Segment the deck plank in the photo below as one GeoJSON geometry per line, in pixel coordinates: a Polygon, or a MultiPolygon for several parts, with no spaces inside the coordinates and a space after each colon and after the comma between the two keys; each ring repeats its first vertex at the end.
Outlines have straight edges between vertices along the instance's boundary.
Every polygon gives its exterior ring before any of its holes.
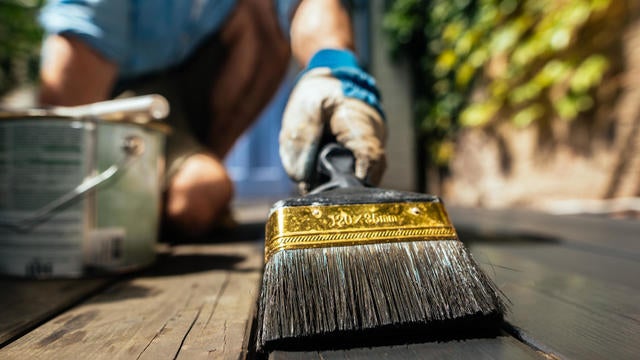
{"type": "Polygon", "coordinates": [[[296,360],[309,359],[328,360],[351,359],[432,359],[479,359],[483,360],[514,359],[545,359],[541,355],[509,336],[500,336],[495,338],[459,340],[447,342],[428,342],[428,343],[353,349],[345,350],[306,352],[282,351],[274,351],[269,355],[269,360],[296,360]]]}
{"type": "Polygon", "coordinates": [[[1,293],[0,298],[0,343],[1,347],[16,337],[27,332],[60,312],[112,283],[113,279],[109,278],[79,279],[36,280],[1,277],[0,282],[1,293]]]}
{"type": "Polygon", "coordinates": [[[270,359],[320,358],[325,359],[366,358],[418,358],[425,357],[470,358],[516,358],[530,355],[531,350],[547,358],[592,359],[610,358],[623,359],[635,359],[640,352],[640,281],[637,276],[640,272],[640,243],[637,239],[640,223],[589,217],[561,217],[527,211],[485,211],[453,208],[450,212],[453,222],[485,271],[492,277],[513,303],[511,311],[507,315],[508,324],[505,328],[514,338],[490,339],[471,339],[455,343],[430,343],[325,352],[272,352],[270,359]],[[525,348],[527,353],[515,355],[514,345],[525,348]]]}
{"type": "MultiPolygon", "coordinates": [[[[215,304],[203,308],[194,325],[185,340],[177,359],[200,359],[213,358],[236,359],[245,351],[248,329],[251,325],[251,321],[259,290],[263,260],[261,256],[253,256],[245,262],[242,268],[228,274],[225,285],[220,294],[215,304]]],[[[263,249],[259,249],[260,255],[263,249]]]]}
{"type": "MultiPolygon", "coordinates": [[[[504,257],[500,257],[498,262],[483,249],[502,249],[508,252],[511,257],[516,256],[521,259],[527,259],[535,262],[540,268],[547,267],[565,273],[578,274],[585,278],[597,280],[607,284],[618,285],[640,291],[640,280],[637,275],[640,271],[640,261],[619,257],[605,253],[601,254],[594,250],[573,247],[571,243],[538,243],[524,239],[516,244],[498,243],[486,244],[476,248],[474,240],[469,244],[477,261],[486,265],[507,266],[514,265],[512,261],[503,262],[504,257]]],[[[486,271],[493,271],[489,266],[486,271]]],[[[517,237],[513,239],[517,241],[517,237]]]]}
{"type": "MultiPolygon", "coordinates": [[[[608,257],[564,247],[560,244],[548,244],[537,247],[537,251],[523,249],[521,245],[488,245],[474,242],[471,248],[474,254],[480,253],[490,261],[480,265],[492,277],[513,303],[511,311],[507,316],[507,321],[517,328],[524,341],[536,348],[560,358],[591,359],[613,358],[618,359],[635,359],[640,352],[640,290],[636,287],[626,286],[618,282],[602,280],[616,276],[621,269],[610,262],[608,257]],[[544,259],[548,254],[559,254],[565,258],[566,262],[544,259]],[[592,271],[586,275],[580,267],[591,267],[592,271]]],[[[639,273],[640,267],[636,263],[635,274],[639,273]]]]}
{"type": "Polygon", "coordinates": [[[529,210],[516,209],[494,210],[487,210],[471,208],[447,207],[448,212],[455,227],[459,230],[464,230],[468,229],[487,236],[503,236],[508,234],[523,235],[532,235],[569,243],[573,246],[581,246],[583,249],[640,262],[640,242],[637,235],[640,231],[640,221],[621,219],[614,220],[602,217],[586,216],[564,216],[552,215],[529,210]]]}
{"type": "Polygon", "coordinates": [[[119,283],[84,303],[58,316],[0,350],[0,358],[7,359],[40,358],[77,358],[79,353],[84,358],[100,359],[133,358],[173,359],[180,354],[183,343],[188,345],[187,352],[219,358],[238,358],[238,352],[228,357],[232,351],[242,348],[243,336],[237,336],[237,324],[248,323],[251,311],[240,307],[248,302],[237,302],[237,310],[227,313],[223,305],[234,296],[232,283],[242,284],[235,292],[242,292],[253,286],[257,288],[262,252],[255,242],[212,245],[187,245],[175,247],[172,255],[160,261],[152,271],[119,283]],[[211,350],[230,349],[221,356],[211,350]],[[235,326],[224,328],[225,318],[235,326]],[[217,331],[224,335],[208,336],[217,331]]]}

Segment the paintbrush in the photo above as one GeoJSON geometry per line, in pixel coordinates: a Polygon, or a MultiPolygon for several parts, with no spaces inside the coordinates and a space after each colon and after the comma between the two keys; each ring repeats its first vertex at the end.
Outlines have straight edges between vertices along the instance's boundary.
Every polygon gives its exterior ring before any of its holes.
{"type": "Polygon", "coordinates": [[[349,151],[335,144],[324,146],[318,160],[318,171],[330,179],[308,195],[277,202],[271,209],[266,227],[265,248],[265,267],[259,304],[257,346],[258,351],[317,346],[344,347],[373,335],[380,339],[392,334],[434,333],[446,328],[480,324],[480,328],[500,324],[506,308],[502,293],[480,269],[456,234],[441,200],[435,196],[366,187],[353,175],[354,157],[349,151]]]}

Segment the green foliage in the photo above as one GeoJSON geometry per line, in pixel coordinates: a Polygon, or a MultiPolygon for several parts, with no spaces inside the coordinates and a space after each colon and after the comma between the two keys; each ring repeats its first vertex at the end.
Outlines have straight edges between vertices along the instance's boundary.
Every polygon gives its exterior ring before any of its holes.
{"type": "MultiPolygon", "coordinates": [[[[416,102],[415,114],[418,128],[433,146],[449,146],[449,141],[461,126],[485,126],[506,118],[518,126],[526,126],[544,117],[571,120],[593,107],[593,93],[609,67],[610,61],[597,45],[579,42],[580,33],[594,21],[602,17],[611,6],[612,0],[396,0],[391,4],[385,17],[384,26],[392,41],[394,55],[404,57],[410,61],[415,81],[414,87],[416,102]]],[[[431,154],[442,153],[437,148],[431,154]]],[[[436,155],[436,160],[447,162],[436,155]]]]}
{"type": "Polygon", "coordinates": [[[39,53],[39,49],[42,37],[42,31],[36,21],[37,12],[45,0],[0,0],[0,94],[6,91],[17,84],[30,80],[35,76],[39,53]]]}

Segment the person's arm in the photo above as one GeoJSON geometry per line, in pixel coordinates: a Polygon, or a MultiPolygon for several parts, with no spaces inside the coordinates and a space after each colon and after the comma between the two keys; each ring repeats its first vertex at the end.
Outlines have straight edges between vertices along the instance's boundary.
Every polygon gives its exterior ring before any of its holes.
{"type": "Polygon", "coordinates": [[[118,76],[118,64],[124,62],[128,55],[130,27],[126,20],[131,11],[131,1],[93,0],[48,0],[40,12],[38,19],[47,36],[42,48],[42,56],[40,76],[41,83],[40,102],[45,105],[78,105],[107,99],[118,76]]]}
{"type": "Polygon", "coordinates": [[[349,16],[339,0],[303,0],[294,14],[290,30],[292,52],[294,56],[303,66],[307,66],[312,56],[318,51],[322,49],[347,49],[353,51],[354,47],[353,33],[349,16]]]}
{"type": "Polygon", "coordinates": [[[374,185],[380,181],[386,166],[384,147],[386,136],[386,125],[375,80],[361,68],[353,51],[354,45],[350,18],[339,0],[303,0],[295,12],[291,27],[291,43],[293,55],[305,68],[290,96],[284,113],[280,135],[280,157],[287,174],[305,188],[312,177],[315,158],[319,152],[320,142],[324,130],[327,126],[338,142],[353,152],[356,159],[355,176],[374,185]]]}
{"type": "Polygon", "coordinates": [[[70,36],[58,35],[51,35],[45,41],[43,49],[43,56],[40,73],[40,83],[39,103],[46,105],[54,105],[69,106],[85,104],[98,101],[106,100],[114,84],[117,74],[117,66],[96,52],[82,41],[70,36]]]}

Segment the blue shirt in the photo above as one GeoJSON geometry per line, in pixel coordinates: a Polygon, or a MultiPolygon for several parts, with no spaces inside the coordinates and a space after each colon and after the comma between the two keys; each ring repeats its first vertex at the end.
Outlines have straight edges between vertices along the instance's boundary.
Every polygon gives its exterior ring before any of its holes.
{"type": "MultiPolygon", "coordinates": [[[[218,30],[234,8],[236,0],[50,0],[41,12],[39,19],[42,26],[48,34],[69,34],[80,38],[98,52],[119,66],[120,77],[125,78],[159,70],[178,64],[191,54],[207,36],[218,30]]],[[[299,0],[273,0],[282,29],[287,35],[292,14],[299,0]]]]}

